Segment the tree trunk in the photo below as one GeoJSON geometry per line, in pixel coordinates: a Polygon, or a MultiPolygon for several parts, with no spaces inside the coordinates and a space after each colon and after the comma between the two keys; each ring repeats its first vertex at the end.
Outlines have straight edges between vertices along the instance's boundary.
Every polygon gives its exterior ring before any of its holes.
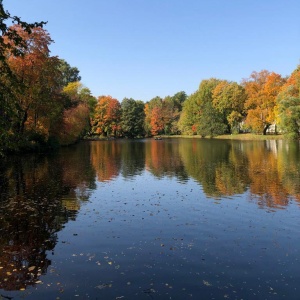
{"type": "Polygon", "coordinates": [[[269,124],[267,125],[266,125],[263,131],[263,135],[266,135],[266,133],[268,129],[270,126],[270,124],[269,124]]]}
{"type": "Polygon", "coordinates": [[[23,134],[24,133],[25,125],[26,120],[27,122],[28,114],[28,110],[26,109],[24,113],[23,117],[20,124],[20,129],[19,133],[23,134]]]}

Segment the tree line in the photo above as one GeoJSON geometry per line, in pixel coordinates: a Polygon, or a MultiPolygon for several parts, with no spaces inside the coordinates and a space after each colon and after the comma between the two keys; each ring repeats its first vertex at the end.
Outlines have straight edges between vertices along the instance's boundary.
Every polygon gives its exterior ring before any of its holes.
{"type": "Polygon", "coordinates": [[[276,124],[276,129],[292,138],[299,138],[300,124],[300,66],[289,76],[285,77],[270,71],[254,72],[240,83],[213,78],[202,80],[197,90],[188,97],[184,91],[162,98],[158,96],[146,102],[125,97],[121,102],[112,97],[103,95],[97,98],[92,95],[90,89],[82,85],[78,69],[59,57],[51,55],[49,47],[53,41],[43,26],[46,22],[40,22],[29,24],[5,11],[0,0],[0,124],[0,152],[43,147],[52,147],[71,144],[85,136],[124,137],[132,138],[153,136],[164,134],[169,135],[182,134],[208,136],[249,131],[260,134],[266,134],[271,125],[276,124]],[[8,27],[9,22],[15,23],[8,27]]]}
{"type": "Polygon", "coordinates": [[[240,83],[213,78],[202,80],[197,90],[188,96],[182,91],[164,98],[156,97],[145,103],[143,101],[125,98],[120,102],[110,96],[102,96],[98,98],[91,121],[91,133],[95,135],[122,137],[139,137],[160,135],[164,134],[169,135],[199,135],[203,137],[211,137],[224,134],[237,134],[243,132],[251,132],[265,135],[273,125],[273,133],[282,133],[293,139],[298,139],[300,135],[300,65],[289,76],[283,77],[279,74],[265,70],[254,72],[240,83]]]}

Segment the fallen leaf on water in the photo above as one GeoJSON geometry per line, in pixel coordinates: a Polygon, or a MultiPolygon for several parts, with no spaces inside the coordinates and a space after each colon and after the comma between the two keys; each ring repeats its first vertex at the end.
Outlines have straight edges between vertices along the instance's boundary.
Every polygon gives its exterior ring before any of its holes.
{"type": "Polygon", "coordinates": [[[203,280],[203,284],[207,286],[212,286],[212,284],[211,284],[207,281],[203,280]]]}
{"type": "Polygon", "coordinates": [[[112,287],[112,284],[102,284],[95,287],[95,288],[99,289],[110,288],[112,287]]]}

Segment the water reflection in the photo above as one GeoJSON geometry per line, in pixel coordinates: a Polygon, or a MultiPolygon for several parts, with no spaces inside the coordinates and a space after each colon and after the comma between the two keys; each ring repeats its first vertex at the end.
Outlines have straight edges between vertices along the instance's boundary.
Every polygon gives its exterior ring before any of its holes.
{"type": "Polygon", "coordinates": [[[120,143],[109,141],[105,141],[101,142],[91,142],[91,161],[97,175],[97,180],[100,182],[112,180],[113,178],[117,177],[120,171],[121,167],[121,153],[122,149],[120,143]]]}
{"type": "Polygon", "coordinates": [[[247,160],[239,145],[231,144],[227,141],[193,140],[188,143],[182,143],[181,149],[181,153],[187,173],[198,182],[200,183],[207,196],[214,197],[229,196],[244,192],[248,183],[248,179],[245,170],[247,166],[247,160]]]}
{"type": "Polygon", "coordinates": [[[37,156],[11,157],[7,159],[2,159],[0,165],[1,182],[0,189],[0,288],[7,290],[21,290],[30,285],[34,285],[39,282],[39,277],[46,273],[51,261],[47,256],[48,251],[53,250],[57,242],[57,232],[61,230],[66,222],[70,219],[75,219],[79,207],[70,203],[74,201],[83,201],[88,199],[87,190],[95,187],[94,172],[89,163],[89,150],[86,146],[74,149],[64,150],[54,156],[37,156]],[[77,162],[80,156],[81,161],[77,162]]]}
{"type": "Polygon", "coordinates": [[[186,182],[189,178],[183,163],[182,158],[180,154],[180,140],[170,140],[164,141],[150,140],[146,142],[146,149],[145,156],[146,154],[145,163],[145,168],[153,175],[158,178],[166,176],[170,178],[174,177],[178,179],[179,182],[186,182]]]}
{"type": "Polygon", "coordinates": [[[115,141],[91,142],[91,160],[97,174],[98,181],[109,181],[121,175],[125,178],[131,178],[141,174],[146,170],[158,179],[165,177],[176,178],[178,182],[185,183],[191,178],[198,182],[207,196],[215,198],[229,197],[249,191],[251,195],[251,201],[255,201],[259,207],[281,208],[287,206],[291,197],[299,200],[300,192],[299,175],[300,171],[299,142],[291,143],[284,141],[236,141],[185,139],[169,139],[158,141],[149,139],[142,141],[115,141]]]}
{"type": "MultiPolygon", "coordinates": [[[[198,183],[207,197],[222,199],[247,192],[250,200],[257,204],[260,208],[286,208],[292,199],[300,202],[300,170],[299,143],[290,143],[282,141],[250,142],[186,139],[157,140],[87,142],[70,148],[62,149],[59,153],[48,156],[29,155],[24,157],[11,157],[0,161],[0,288],[6,290],[19,290],[36,284],[42,274],[46,273],[51,262],[48,255],[57,245],[57,234],[69,220],[75,220],[82,205],[89,200],[92,192],[97,187],[96,182],[108,182],[119,177],[130,180],[147,172],[157,180],[170,178],[185,185],[191,178],[198,183]]],[[[174,184],[174,189],[179,187],[174,184]]]]}

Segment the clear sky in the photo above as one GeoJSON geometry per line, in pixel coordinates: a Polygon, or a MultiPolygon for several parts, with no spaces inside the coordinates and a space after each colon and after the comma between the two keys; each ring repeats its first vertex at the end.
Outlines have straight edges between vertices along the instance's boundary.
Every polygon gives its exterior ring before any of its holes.
{"type": "Polygon", "coordinates": [[[284,76],[289,75],[300,63],[300,0],[127,0],[3,0],[4,8],[14,15],[20,16],[24,21],[48,21],[46,28],[55,42],[51,47],[51,54],[66,60],[70,65],[78,68],[82,77],[82,83],[91,90],[94,96],[109,95],[121,101],[125,97],[146,101],[156,96],[164,97],[184,90],[188,95],[196,91],[201,80],[213,77],[239,82],[244,78],[249,77],[252,71],[260,71],[264,69],[278,73],[284,76]]]}

